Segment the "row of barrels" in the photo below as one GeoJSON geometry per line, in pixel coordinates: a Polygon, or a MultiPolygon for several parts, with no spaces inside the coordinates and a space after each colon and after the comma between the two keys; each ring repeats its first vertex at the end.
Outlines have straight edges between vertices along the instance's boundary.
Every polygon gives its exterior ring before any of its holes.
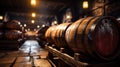
{"type": "Polygon", "coordinates": [[[16,20],[10,20],[12,21],[5,22],[1,22],[0,25],[0,31],[1,35],[0,33],[0,39],[14,40],[18,40],[18,39],[22,38],[22,29],[20,25],[20,22],[16,20]]]}
{"type": "Polygon", "coordinates": [[[107,61],[115,59],[119,57],[120,55],[120,42],[119,44],[120,40],[120,34],[119,36],[120,32],[118,23],[115,18],[106,16],[101,16],[103,17],[90,17],[82,18],[73,23],[64,23],[54,26],[50,26],[52,27],[48,28],[45,34],[45,35],[47,42],[54,44],[53,43],[58,47],[60,48],[61,47],[70,47],[68,48],[72,49],[72,51],[83,54],[90,57],[97,59],[105,60],[107,61]]]}

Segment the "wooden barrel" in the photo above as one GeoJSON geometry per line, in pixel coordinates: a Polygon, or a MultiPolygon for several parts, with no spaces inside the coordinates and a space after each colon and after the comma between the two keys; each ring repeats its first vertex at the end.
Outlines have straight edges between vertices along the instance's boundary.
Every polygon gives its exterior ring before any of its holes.
{"type": "Polygon", "coordinates": [[[71,49],[75,52],[83,53],[94,58],[105,60],[112,60],[116,58],[119,54],[119,46],[118,44],[120,35],[119,37],[118,26],[116,23],[117,21],[111,17],[86,17],[88,18],[81,19],[70,25],[66,31],[65,36],[67,43],[71,49]]]}
{"type": "Polygon", "coordinates": [[[22,28],[19,23],[20,23],[20,22],[16,20],[12,20],[12,21],[6,23],[6,27],[7,29],[11,29],[14,30],[12,29],[17,30],[21,30],[22,28]]]}
{"type": "Polygon", "coordinates": [[[67,47],[67,44],[65,38],[65,33],[67,29],[71,23],[63,23],[59,25],[58,25],[54,31],[52,35],[54,35],[52,37],[56,45],[56,46],[60,48],[61,47],[67,47]]]}
{"type": "Polygon", "coordinates": [[[22,32],[21,32],[18,30],[9,30],[5,32],[5,38],[9,40],[17,40],[22,37],[22,32]]]}
{"type": "Polygon", "coordinates": [[[53,44],[54,42],[52,38],[53,31],[56,29],[56,26],[53,26],[49,27],[45,33],[45,37],[47,41],[48,42],[53,44]]]}

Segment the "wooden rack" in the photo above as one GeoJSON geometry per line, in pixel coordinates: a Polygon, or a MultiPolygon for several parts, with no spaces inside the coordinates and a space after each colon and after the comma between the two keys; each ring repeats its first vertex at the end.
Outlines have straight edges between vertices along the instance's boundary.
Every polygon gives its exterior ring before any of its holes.
{"type": "Polygon", "coordinates": [[[71,56],[65,53],[63,53],[64,48],[61,48],[60,51],[55,48],[51,47],[53,46],[48,46],[46,45],[45,47],[49,52],[50,53],[54,55],[55,56],[56,56],[64,62],[72,67],[120,67],[120,62],[119,64],[120,60],[115,61],[111,62],[104,63],[90,64],[86,62],[83,62],[79,61],[79,55],[81,54],[77,53],[74,53],[74,57],[71,56]]]}

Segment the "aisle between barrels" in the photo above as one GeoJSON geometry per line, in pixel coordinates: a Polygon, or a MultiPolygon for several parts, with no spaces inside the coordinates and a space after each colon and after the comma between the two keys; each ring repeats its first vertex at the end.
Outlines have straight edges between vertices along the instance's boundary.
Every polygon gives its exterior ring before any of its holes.
{"type": "Polygon", "coordinates": [[[52,66],[49,62],[47,58],[48,54],[48,51],[40,47],[38,42],[34,40],[28,40],[26,41],[25,41],[23,45],[20,47],[18,51],[14,51],[0,50],[0,67],[52,67],[52,66]]]}

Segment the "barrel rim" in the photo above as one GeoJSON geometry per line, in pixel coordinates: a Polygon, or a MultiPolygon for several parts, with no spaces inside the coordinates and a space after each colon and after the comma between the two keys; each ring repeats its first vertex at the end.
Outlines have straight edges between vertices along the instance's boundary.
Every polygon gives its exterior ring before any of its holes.
{"type": "MultiPolygon", "coordinates": [[[[95,48],[94,51],[94,52],[96,55],[104,60],[112,60],[119,56],[120,54],[120,45],[118,43],[118,46],[114,54],[114,56],[106,57],[101,56],[96,50],[95,48]]],[[[113,23],[118,27],[117,22],[119,21],[115,20],[115,18],[111,16],[102,16],[98,18],[99,19],[95,21],[97,22],[93,24],[95,25],[94,29],[92,28],[90,28],[90,31],[93,33],[97,26],[99,22],[100,21],[105,18],[107,18],[112,20],[116,23],[113,23]]],[[[120,41],[120,37],[119,35],[119,39],[120,41]]],[[[93,47],[95,47],[94,45],[93,47]]],[[[92,26],[91,25],[91,27],[92,27],[92,26]]],[[[117,29],[118,29],[119,28],[117,28],[117,29]]]]}

